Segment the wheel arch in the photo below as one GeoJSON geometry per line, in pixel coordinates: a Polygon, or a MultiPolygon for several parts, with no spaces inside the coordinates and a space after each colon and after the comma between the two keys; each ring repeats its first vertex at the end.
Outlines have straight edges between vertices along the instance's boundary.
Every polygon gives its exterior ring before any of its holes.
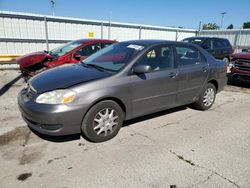
{"type": "Polygon", "coordinates": [[[210,83],[214,85],[216,89],[216,93],[218,90],[218,86],[219,88],[218,82],[214,79],[210,80],[207,82],[210,83]]]}
{"type": "Polygon", "coordinates": [[[115,97],[111,97],[107,96],[108,97],[105,97],[98,99],[91,104],[86,111],[83,117],[83,119],[84,119],[89,110],[94,106],[99,103],[106,100],[110,100],[115,102],[120,106],[124,113],[124,117],[126,117],[127,108],[126,107],[123,101],[115,97]]]}

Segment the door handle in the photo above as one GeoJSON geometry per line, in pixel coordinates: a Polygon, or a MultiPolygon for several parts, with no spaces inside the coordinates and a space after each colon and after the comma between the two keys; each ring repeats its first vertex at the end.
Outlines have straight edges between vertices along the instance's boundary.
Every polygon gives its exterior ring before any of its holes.
{"type": "Polygon", "coordinates": [[[169,75],[170,78],[175,78],[178,74],[173,72],[172,71],[169,75]]]}
{"type": "Polygon", "coordinates": [[[202,67],[202,71],[205,72],[209,71],[208,70],[208,67],[202,67]]]}

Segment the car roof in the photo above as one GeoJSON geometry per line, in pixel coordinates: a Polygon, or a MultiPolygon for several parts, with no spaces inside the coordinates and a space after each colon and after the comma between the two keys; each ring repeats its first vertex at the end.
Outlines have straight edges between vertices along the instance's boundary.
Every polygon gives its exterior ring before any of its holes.
{"type": "Polygon", "coordinates": [[[73,40],[76,42],[84,43],[89,42],[118,42],[114,40],[100,39],[79,39],[77,40],[73,40]]]}
{"type": "Polygon", "coordinates": [[[177,41],[163,40],[156,40],[145,39],[141,40],[132,40],[120,42],[121,43],[131,44],[135,44],[145,46],[149,46],[163,44],[185,44],[187,43],[177,41]]]}
{"type": "Polygon", "coordinates": [[[218,39],[227,40],[229,39],[216,37],[200,36],[196,36],[198,37],[189,37],[184,39],[184,40],[187,39],[218,39]]]}

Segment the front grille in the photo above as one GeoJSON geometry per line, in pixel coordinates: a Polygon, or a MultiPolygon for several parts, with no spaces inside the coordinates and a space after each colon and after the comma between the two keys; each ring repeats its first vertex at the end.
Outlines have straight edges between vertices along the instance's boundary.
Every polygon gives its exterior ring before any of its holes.
{"type": "Polygon", "coordinates": [[[250,60],[236,60],[235,63],[235,67],[240,70],[249,71],[250,71],[250,60]]]}

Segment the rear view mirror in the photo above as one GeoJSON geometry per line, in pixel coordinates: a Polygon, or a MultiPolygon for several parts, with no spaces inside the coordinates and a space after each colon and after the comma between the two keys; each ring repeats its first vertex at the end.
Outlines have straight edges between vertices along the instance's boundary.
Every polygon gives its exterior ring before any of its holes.
{"type": "Polygon", "coordinates": [[[136,74],[140,74],[147,73],[151,71],[151,66],[147,65],[138,65],[133,68],[133,72],[136,74]]]}

